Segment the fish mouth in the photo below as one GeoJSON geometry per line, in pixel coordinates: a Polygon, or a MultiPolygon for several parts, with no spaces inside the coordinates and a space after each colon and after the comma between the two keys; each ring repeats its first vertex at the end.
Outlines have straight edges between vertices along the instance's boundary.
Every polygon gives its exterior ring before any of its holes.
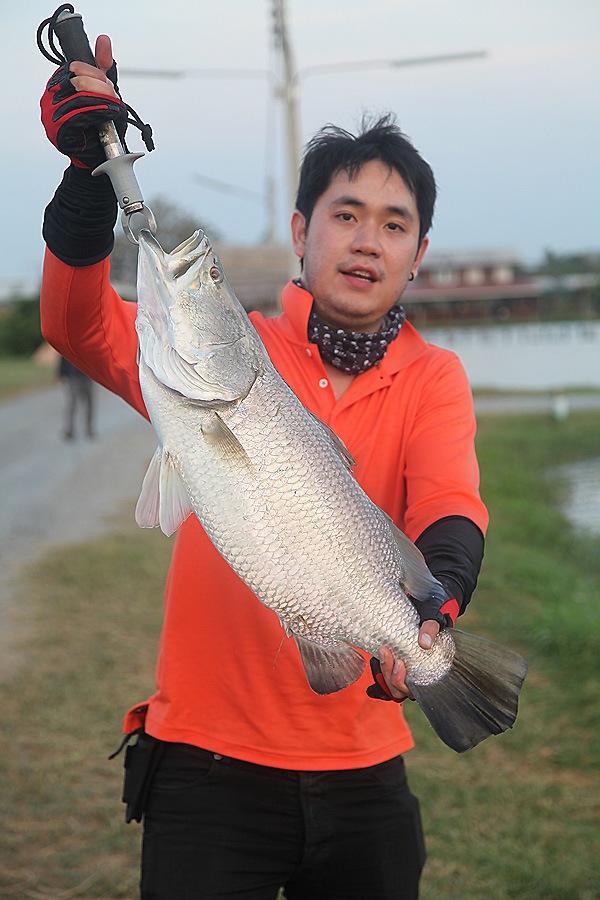
{"type": "Polygon", "coordinates": [[[184,241],[169,254],[169,269],[171,274],[178,280],[185,275],[194,267],[198,268],[202,266],[210,253],[212,253],[212,246],[210,240],[202,230],[197,230],[188,239],[184,241]]]}
{"type": "Polygon", "coordinates": [[[193,279],[213,250],[211,242],[204,232],[200,230],[196,231],[169,253],[164,250],[156,237],[149,230],[145,229],[140,233],[139,242],[140,254],[168,280],[175,282],[181,286],[193,279]]]}

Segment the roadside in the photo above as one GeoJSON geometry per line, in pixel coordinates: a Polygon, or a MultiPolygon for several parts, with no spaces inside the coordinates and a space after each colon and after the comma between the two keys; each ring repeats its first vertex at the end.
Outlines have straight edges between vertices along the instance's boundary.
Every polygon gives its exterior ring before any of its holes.
{"type": "Polygon", "coordinates": [[[51,548],[92,538],[111,529],[119,515],[128,514],[133,521],[133,510],[146,468],[155,448],[155,438],[151,426],[121,400],[100,387],[96,388],[97,438],[65,442],[61,436],[64,401],[61,385],[34,392],[0,405],[0,605],[0,674],[8,674],[14,668],[19,632],[28,626],[28,598],[19,593],[19,575],[24,565],[37,559],[51,548]]]}
{"type": "Polygon", "coordinates": [[[476,414],[495,414],[502,415],[511,414],[544,413],[558,417],[563,417],[571,412],[600,409],[600,392],[595,391],[587,392],[566,392],[556,393],[545,393],[475,394],[474,403],[476,414]]]}
{"type": "MultiPolygon", "coordinates": [[[[18,660],[19,635],[28,625],[28,598],[19,592],[19,575],[24,565],[37,559],[51,548],[92,538],[112,529],[121,515],[132,516],[146,468],[155,448],[155,439],[152,427],[120,399],[98,386],[96,393],[97,439],[66,442],[60,436],[64,403],[61,385],[46,389],[22,395],[0,405],[0,616],[0,676],[10,674],[18,660]]],[[[494,395],[476,396],[475,405],[478,414],[553,413],[555,399],[550,394],[494,395]]],[[[575,393],[567,395],[569,410],[600,409],[600,393],[575,393]]]]}

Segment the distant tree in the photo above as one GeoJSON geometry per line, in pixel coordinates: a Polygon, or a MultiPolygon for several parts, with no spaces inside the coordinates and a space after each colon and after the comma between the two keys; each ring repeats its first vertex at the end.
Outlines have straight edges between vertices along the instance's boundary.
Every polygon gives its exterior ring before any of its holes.
{"type": "Polygon", "coordinates": [[[27,356],[32,354],[43,342],[40,325],[39,297],[25,298],[12,301],[0,317],[0,356],[27,356]]]}
{"type": "Polygon", "coordinates": [[[596,252],[563,254],[546,249],[542,262],[534,268],[535,273],[541,275],[560,276],[570,274],[600,273],[600,253],[596,252]]]}
{"type": "MultiPolygon", "coordinates": [[[[190,236],[197,229],[206,229],[212,239],[217,239],[218,235],[212,227],[203,224],[188,212],[177,205],[160,197],[156,197],[148,203],[157,221],[157,237],[165,250],[169,252],[190,236]]],[[[137,247],[126,237],[120,226],[116,229],[115,244],[110,258],[111,264],[111,279],[120,285],[135,286],[137,263],[137,247]]]]}

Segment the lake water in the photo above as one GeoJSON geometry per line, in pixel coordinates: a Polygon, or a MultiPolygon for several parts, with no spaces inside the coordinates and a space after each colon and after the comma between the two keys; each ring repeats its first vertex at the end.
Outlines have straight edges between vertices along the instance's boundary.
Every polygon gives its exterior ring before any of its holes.
{"type": "Polygon", "coordinates": [[[470,327],[425,327],[419,330],[427,341],[455,351],[461,359],[474,389],[525,390],[546,390],[555,391],[574,388],[600,388],[600,321],[579,321],[559,323],[533,323],[490,325],[470,327]]]}
{"type": "Polygon", "coordinates": [[[564,478],[566,483],[566,495],[563,499],[562,508],[564,513],[575,530],[583,533],[600,534],[600,458],[567,465],[561,467],[556,471],[560,478],[564,478]]]}

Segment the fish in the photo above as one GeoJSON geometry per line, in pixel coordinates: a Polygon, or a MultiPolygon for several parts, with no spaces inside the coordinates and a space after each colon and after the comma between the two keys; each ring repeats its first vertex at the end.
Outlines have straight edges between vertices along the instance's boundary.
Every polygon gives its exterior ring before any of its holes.
{"type": "Polygon", "coordinates": [[[446,599],[445,589],[431,573],[417,547],[365,493],[353,475],[354,460],[334,432],[305,407],[275,369],[261,339],[231,287],[208,237],[200,230],[168,254],[148,229],[139,234],[137,331],[141,391],[159,443],[143,481],[134,516],[139,527],[159,527],[169,536],[194,513],[215,547],[260,601],[277,615],[285,632],[297,645],[311,690],[322,696],[347,688],[363,674],[369,657],[385,646],[406,665],[406,683],[441,740],[457,752],[467,751],[491,735],[503,733],[514,724],[527,663],[515,650],[454,628],[441,629],[429,651],[418,646],[419,615],[412,599],[446,599]]]}

